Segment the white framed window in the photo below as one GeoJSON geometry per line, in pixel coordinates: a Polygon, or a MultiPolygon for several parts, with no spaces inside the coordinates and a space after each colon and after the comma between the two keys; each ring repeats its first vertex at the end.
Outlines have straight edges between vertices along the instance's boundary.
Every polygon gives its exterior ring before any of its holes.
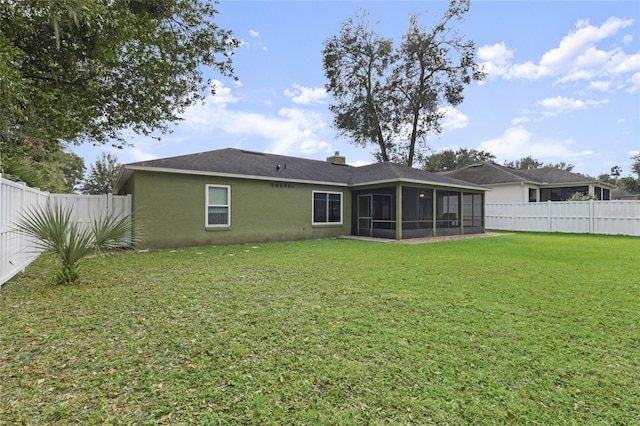
{"type": "Polygon", "coordinates": [[[312,191],[312,224],[316,225],[327,224],[342,224],[343,216],[343,210],[342,206],[343,194],[340,192],[334,192],[312,191]]]}
{"type": "Polygon", "coordinates": [[[229,227],[231,224],[231,187],[227,185],[206,185],[206,227],[229,227]]]}

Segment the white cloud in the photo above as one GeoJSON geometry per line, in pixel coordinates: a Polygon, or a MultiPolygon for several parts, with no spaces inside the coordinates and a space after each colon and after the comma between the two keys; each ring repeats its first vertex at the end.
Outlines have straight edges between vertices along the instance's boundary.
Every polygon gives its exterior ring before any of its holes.
{"type": "Polygon", "coordinates": [[[249,36],[254,40],[250,42],[244,40],[240,40],[240,46],[243,47],[249,48],[252,46],[256,46],[262,50],[264,51],[268,51],[268,48],[261,41],[257,40],[260,36],[259,32],[252,29],[250,29],[249,32],[249,36]]]}
{"type": "Polygon", "coordinates": [[[346,162],[350,165],[356,167],[366,166],[367,165],[372,164],[372,162],[368,161],[360,160],[358,160],[352,163],[350,162],[346,162]]]}
{"type": "Polygon", "coordinates": [[[541,113],[545,116],[556,116],[560,114],[567,113],[577,110],[584,110],[591,106],[595,106],[608,103],[607,99],[598,101],[594,100],[586,100],[586,101],[558,96],[554,98],[547,98],[536,103],[546,109],[541,113]]]}
{"type": "MultiPolygon", "coordinates": [[[[486,61],[482,64],[487,72],[489,78],[526,79],[554,78],[560,83],[573,82],[597,78],[601,81],[618,78],[629,73],[640,71],[640,54],[636,53],[630,54],[617,47],[607,50],[598,49],[597,43],[616,34],[621,30],[632,25],[634,21],[630,19],[625,20],[615,17],[611,17],[600,26],[595,26],[584,20],[576,23],[576,30],[571,32],[560,41],[558,47],[552,49],[543,54],[537,63],[530,61],[519,63],[513,63],[513,50],[508,49],[504,42],[492,45],[483,46],[478,51],[479,60],[486,61]]],[[[625,35],[624,39],[627,43],[633,38],[625,35]]],[[[630,90],[638,90],[637,85],[632,85],[630,90]]],[[[601,90],[597,84],[594,89],[601,90]]]]}
{"type": "Polygon", "coordinates": [[[627,90],[626,91],[631,94],[634,94],[640,92],[640,72],[637,72],[632,75],[628,80],[629,86],[627,90]]]}
{"type": "Polygon", "coordinates": [[[512,118],[511,122],[513,125],[525,123],[532,121],[532,119],[528,117],[517,117],[513,119],[512,118]]]}
{"type": "Polygon", "coordinates": [[[231,88],[225,87],[224,83],[218,80],[214,79],[211,84],[215,94],[207,97],[207,102],[215,104],[227,104],[234,103],[238,101],[231,93],[231,88]]]}
{"type": "Polygon", "coordinates": [[[561,140],[545,139],[533,134],[522,126],[517,126],[508,129],[498,138],[487,140],[480,143],[479,149],[488,151],[495,155],[498,161],[514,161],[529,156],[544,161],[553,161],[575,159],[594,155],[593,151],[571,151],[573,140],[561,140]]]}
{"type": "Polygon", "coordinates": [[[321,103],[323,103],[323,101],[328,95],[326,91],[323,87],[317,87],[311,88],[307,87],[297,84],[292,84],[293,90],[286,89],[284,93],[287,97],[290,97],[293,102],[298,104],[307,105],[321,103]]]}
{"type": "Polygon", "coordinates": [[[481,61],[485,72],[491,77],[506,76],[508,73],[510,63],[513,58],[513,50],[508,50],[504,41],[490,46],[488,45],[483,46],[478,49],[478,57],[481,61]]]}
{"type": "Polygon", "coordinates": [[[441,123],[443,132],[447,132],[452,130],[466,127],[469,123],[469,118],[464,114],[458,110],[450,106],[446,106],[448,107],[441,108],[441,112],[443,112],[444,116],[441,123]]]}
{"type": "Polygon", "coordinates": [[[263,140],[267,146],[261,150],[279,154],[293,154],[301,152],[307,154],[322,152],[332,152],[332,146],[318,135],[327,128],[322,115],[316,112],[297,108],[281,108],[276,115],[247,112],[231,109],[231,105],[241,103],[242,99],[234,96],[231,89],[219,81],[215,81],[216,95],[207,97],[205,105],[196,105],[187,109],[183,115],[184,120],[180,125],[183,132],[191,135],[187,139],[209,139],[214,135],[218,137],[225,136],[232,140],[263,140]]]}
{"type": "Polygon", "coordinates": [[[601,91],[606,92],[611,90],[613,82],[611,81],[599,81],[595,80],[597,81],[591,81],[589,84],[589,89],[601,91]]]}

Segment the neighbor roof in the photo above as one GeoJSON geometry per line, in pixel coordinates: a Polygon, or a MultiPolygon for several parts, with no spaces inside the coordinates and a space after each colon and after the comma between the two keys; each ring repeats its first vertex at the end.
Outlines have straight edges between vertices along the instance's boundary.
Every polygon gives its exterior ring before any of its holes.
{"type": "MultiPolygon", "coordinates": [[[[534,169],[515,169],[488,162],[483,162],[464,167],[460,169],[444,173],[448,176],[482,185],[494,185],[516,183],[530,183],[540,185],[586,184],[596,182],[596,179],[577,173],[567,171],[552,167],[546,167],[534,169]]],[[[603,186],[610,186],[609,184],[602,182],[597,182],[603,186]]]]}
{"type": "Polygon", "coordinates": [[[378,163],[360,167],[324,161],[249,151],[231,148],[139,162],[124,165],[114,191],[118,191],[135,171],[155,171],[185,174],[197,174],[243,178],[248,178],[309,183],[310,182],[346,186],[399,181],[427,183],[438,185],[478,190],[487,190],[481,186],[448,176],[429,172],[394,163],[378,163]]]}

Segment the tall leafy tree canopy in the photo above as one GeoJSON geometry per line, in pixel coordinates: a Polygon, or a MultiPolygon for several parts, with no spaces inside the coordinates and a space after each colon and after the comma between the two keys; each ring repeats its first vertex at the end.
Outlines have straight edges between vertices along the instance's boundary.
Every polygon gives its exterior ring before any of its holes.
{"type": "Polygon", "coordinates": [[[101,155],[90,167],[86,178],[81,185],[79,189],[81,193],[98,195],[111,193],[114,186],[117,180],[121,165],[116,156],[109,153],[102,153],[101,155]]]}
{"type": "Polygon", "coordinates": [[[202,99],[211,82],[204,72],[214,71],[233,78],[231,59],[234,49],[238,44],[229,31],[219,28],[213,20],[217,12],[212,4],[203,0],[0,0],[0,152],[5,160],[23,155],[25,140],[37,139],[52,148],[64,141],[75,143],[89,142],[97,144],[112,143],[120,147],[127,144],[121,133],[125,128],[146,136],[155,131],[166,132],[170,124],[179,120],[184,109],[202,99]]]}
{"type": "Polygon", "coordinates": [[[456,30],[454,24],[462,20],[469,9],[470,0],[451,0],[448,9],[437,23],[429,31],[420,24],[418,15],[411,16],[408,29],[398,46],[394,46],[393,40],[379,36],[364,10],[354,19],[348,19],[342,26],[339,34],[325,41],[322,54],[327,90],[333,95],[334,101],[330,108],[334,115],[334,125],[341,135],[349,138],[354,144],[362,146],[375,145],[377,160],[402,162],[410,166],[423,159],[427,136],[440,133],[444,105],[457,106],[463,101],[463,89],[474,80],[482,80],[485,76],[475,59],[475,45],[456,30]]]}
{"type": "Polygon", "coordinates": [[[530,169],[534,169],[546,167],[556,168],[562,170],[571,172],[575,166],[564,162],[554,163],[544,163],[536,159],[531,156],[527,156],[522,158],[518,160],[506,162],[503,164],[507,167],[523,170],[530,169]]]}
{"type": "Polygon", "coordinates": [[[23,142],[23,155],[5,160],[2,169],[3,177],[11,180],[24,182],[29,186],[53,193],[72,193],[83,177],[85,167],[83,159],[63,146],[53,147],[44,146],[39,139],[27,138],[23,142]]]}
{"type": "Polygon", "coordinates": [[[480,162],[490,162],[495,160],[495,156],[489,152],[480,150],[461,148],[456,151],[450,150],[445,150],[433,153],[427,157],[424,162],[424,169],[431,172],[436,172],[454,170],[480,162]]]}

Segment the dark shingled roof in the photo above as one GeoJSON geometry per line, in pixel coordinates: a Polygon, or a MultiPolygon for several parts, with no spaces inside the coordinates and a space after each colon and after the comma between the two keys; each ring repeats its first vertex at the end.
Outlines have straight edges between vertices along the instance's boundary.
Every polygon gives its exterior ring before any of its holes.
{"type": "Polygon", "coordinates": [[[445,175],[458,179],[482,185],[490,185],[514,183],[527,182],[537,184],[572,184],[579,183],[594,182],[596,179],[579,174],[551,167],[547,167],[535,169],[526,169],[520,170],[498,165],[494,163],[486,162],[471,165],[460,169],[445,173],[445,175]]]}
{"type": "Polygon", "coordinates": [[[170,171],[184,173],[199,173],[217,175],[229,175],[247,178],[251,177],[276,180],[327,183],[342,185],[364,185],[370,183],[396,181],[412,181],[447,186],[485,190],[486,188],[442,174],[432,173],[395,163],[379,163],[358,167],[323,161],[227,148],[218,150],[126,164],[116,187],[121,186],[135,170],[147,170],[170,171]]]}
{"type": "Polygon", "coordinates": [[[218,150],[127,164],[124,168],[145,168],[166,169],[221,174],[251,176],[284,180],[292,180],[313,181],[333,183],[344,183],[348,181],[350,174],[350,166],[332,163],[325,161],[311,160],[293,157],[228,148],[218,150]]]}
{"type": "Polygon", "coordinates": [[[375,182],[402,181],[427,182],[431,184],[446,186],[464,187],[478,189],[486,189],[472,183],[441,174],[429,172],[423,170],[417,169],[401,164],[386,162],[381,163],[376,163],[360,167],[353,168],[352,185],[362,185],[375,182]]]}

